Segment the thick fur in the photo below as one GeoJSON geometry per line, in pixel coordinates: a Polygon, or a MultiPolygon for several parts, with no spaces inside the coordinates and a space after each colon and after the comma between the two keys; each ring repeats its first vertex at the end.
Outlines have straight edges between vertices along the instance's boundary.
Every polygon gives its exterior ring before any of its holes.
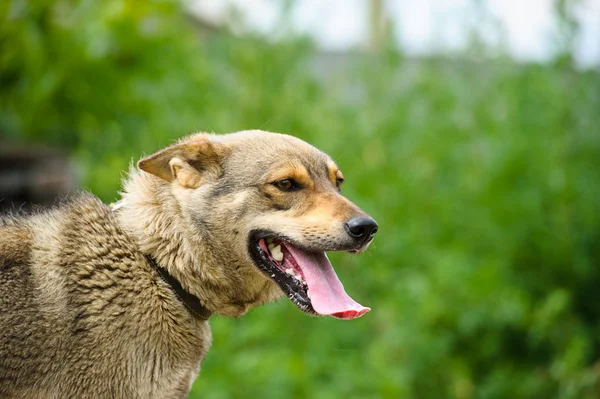
{"type": "Polygon", "coordinates": [[[250,232],[265,229],[282,233],[311,250],[364,250],[369,243],[357,247],[344,231],[344,220],[365,214],[338,192],[341,173],[327,155],[291,136],[255,131],[220,136],[197,134],[140,161],[139,168],[132,168],[125,182],[120,205],[113,209],[89,194],[80,194],[55,209],[24,217],[4,217],[0,222],[0,398],[185,398],[212,341],[208,322],[194,316],[147,261],[145,255],[150,255],[210,310],[223,315],[240,316],[250,308],[282,297],[280,288],[256,268],[247,248],[250,232]],[[272,183],[291,177],[302,182],[305,189],[294,193],[281,191],[272,183]]]}

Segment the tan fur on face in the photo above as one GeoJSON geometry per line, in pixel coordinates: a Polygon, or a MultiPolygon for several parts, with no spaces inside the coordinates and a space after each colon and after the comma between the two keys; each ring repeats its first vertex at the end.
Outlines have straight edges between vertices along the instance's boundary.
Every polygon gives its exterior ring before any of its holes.
{"type": "Polygon", "coordinates": [[[332,162],[328,162],[328,168],[330,181],[335,185],[337,186],[338,179],[341,179],[342,182],[344,179],[343,175],[341,171],[335,163],[331,161],[332,162]]]}
{"type": "Polygon", "coordinates": [[[300,164],[289,163],[276,168],[272,168],[266,178],[265,188],[274,192],[271,188],[276,188],[270,184],[274,182],[287,179],[292,179],[304,187],[310,189],[314,187],[314,183],[305,167],[300,164]]]}
{"type": "Polygon", "coordinates": [[[54,210],[27,217],[0,219],[0,397],[15,398],[185,398],[211,341],[208,323],[192,314],[147,260],[151,256],[209,309],[222,315],[239,316],[251,308],[281,297],[283,291],[257,268],[248,251],[252,232],[268,230],[315,251],[354,249],[343,223],[365,213],[341,195],[336,184],[342,173],[327,155],[295,137],[258,131],[248,131],[227,135],[195,134],[141,160],[124,182],[121,203],[112,209],[88,194],[79,195],[54,210]],[[303,188],[289,193],[275,183],[291,178],[303,188]]]}

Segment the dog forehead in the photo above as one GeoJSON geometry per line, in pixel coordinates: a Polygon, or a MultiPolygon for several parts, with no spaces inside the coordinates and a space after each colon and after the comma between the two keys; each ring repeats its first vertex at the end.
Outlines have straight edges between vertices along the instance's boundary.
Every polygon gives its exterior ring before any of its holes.
{"type": "Polygon", "coordinates": [[[329,156],[301,139],[288,135],[257,130],[245,131],[224,135],[211,137],[212,141],[226,145],[232,149],[231,157],[240,162],[248,162],[247,166],[253,164],[262,168],[278,164],[296,164],[301,165],[310,170],[322,169],[326,172],[330,165],[334,164],[329,156]]]}
{"type": "Polygon", "coordinates": [[[210,135],[211,141],[218,143],[222,143],[229,146],[240,147],[238,146],[249,147],[259,147],[264,149],[269,148],[295,148],[300,150],[321,152],[306,142],[296,137],[286,134],[257,130],[248,130],[222,135],[210,135]]]}

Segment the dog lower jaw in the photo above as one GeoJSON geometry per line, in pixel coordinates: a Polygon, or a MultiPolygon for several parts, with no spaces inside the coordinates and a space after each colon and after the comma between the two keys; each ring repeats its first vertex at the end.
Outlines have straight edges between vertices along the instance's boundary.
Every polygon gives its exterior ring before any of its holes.
{"type": "Polygon", "coordinates": [[[285,272],[283,268],[277,266],[268,249],[264,239],[270,236],[261,234],[251,238],[249,242],[249,250],[256,266],[264,274],[278,285],[283,292],[292,302],[298,308],[305,313],[315,316],[319,315],[313,308],[309,296],[308,288],[292,274],[285,272]],[[262,241],[262,249],[260,244],[262,241]]]}

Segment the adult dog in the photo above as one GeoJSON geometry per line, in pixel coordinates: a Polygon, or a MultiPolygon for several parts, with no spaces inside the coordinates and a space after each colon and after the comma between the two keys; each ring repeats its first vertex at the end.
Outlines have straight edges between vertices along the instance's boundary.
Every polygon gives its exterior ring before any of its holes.
{"type": "Polygon", "coordinates": [[[324,251],[360,252],[367,248],[377,229],[376,222],[339,193],[344,177],[334,162],[325,154],[295,137],[260,131],[247,131],[226,135],[196,134],[140,161],[125,180],[121,201],[110,207],[89,194],[80,194],[53,209],[28,216],[7,216],[0,221],[0,398],[185,398],[212,339],[207,319],[213,312],[229,316],[240,316],[252,307],[287,296],[305,313],[348,319],[358,317],[370,310],[351,299],[345,292],[324,251]]]}

